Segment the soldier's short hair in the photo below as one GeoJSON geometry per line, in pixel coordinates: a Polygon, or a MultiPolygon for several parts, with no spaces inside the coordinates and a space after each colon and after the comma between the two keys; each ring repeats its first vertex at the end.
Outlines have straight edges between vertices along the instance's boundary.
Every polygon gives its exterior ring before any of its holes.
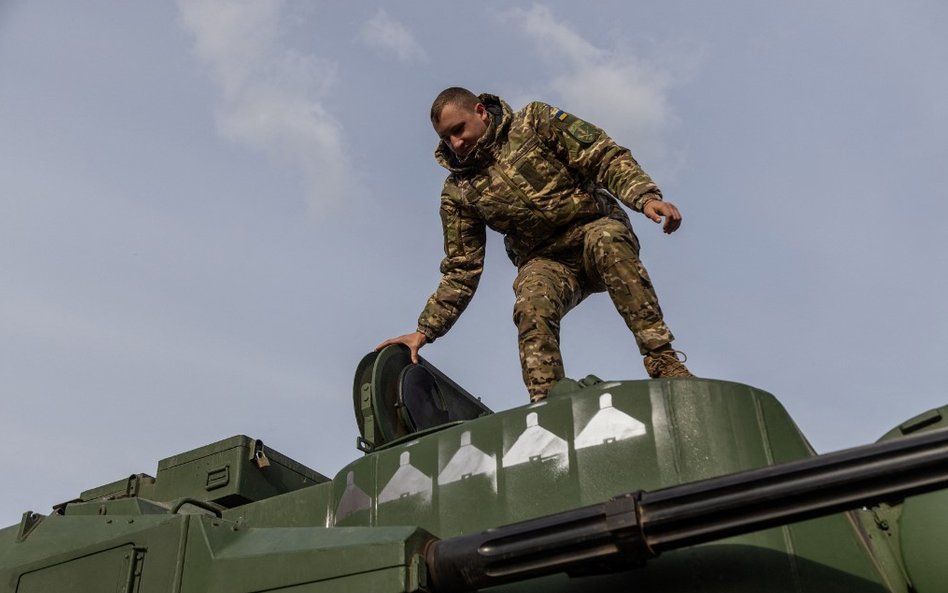
{"type": "Polygon", "coordinates": [[[431,107],[430,118],[433,123],[437,123],[444,107],[449,104],[453,104],[463,108],[472,109],[481,102],[478,96],[466,89],[461,87],[451,87],[442,91],[435,99],[431,107]]]}

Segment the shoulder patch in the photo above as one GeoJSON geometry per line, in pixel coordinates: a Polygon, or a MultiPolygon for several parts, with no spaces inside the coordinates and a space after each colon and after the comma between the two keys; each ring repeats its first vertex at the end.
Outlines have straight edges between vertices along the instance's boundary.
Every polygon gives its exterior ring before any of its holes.
{"type": "Polygon", "coordinates": [[[569,134],[571,135],[582,144],[591,144],[597,137],[598,130],[593,126],[582,120],[576,119],[569,125],[568,130],[569,134]]]}
{"type": "Polygon", "coordinates": [[[600,129],[593,125],[577,117],[558,108],[552,107],[552,123],[555,128],[563,131],[581,144],[587,146],[596,141],[602,133],[600,129]]]}

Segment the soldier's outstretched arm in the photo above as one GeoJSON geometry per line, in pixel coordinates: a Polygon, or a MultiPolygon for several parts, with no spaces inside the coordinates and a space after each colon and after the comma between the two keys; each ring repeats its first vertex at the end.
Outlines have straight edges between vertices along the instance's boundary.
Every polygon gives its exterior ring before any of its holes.
{"type": "Polygon", "coordinates": [[[418,329],[414,332],[386,340],[376,347],[376,351],[393,344],[403,344],[409,348],[412,362],[418,363],[418,350],[447,332],[467,306],[478,284],[483,268],[486,238],[486,227],[482,220],[466,214],[460,204],[458,189],[449,179],[443,192],[440,211],[444,234],[445,256],[441,263],[440,269],[442,276],[437,289],[428,300],[419,318],[418,329]]]}
{"type": "Polygon", "coordinates": [[[634,158],[628,149],[617,144],[600,128],[573,115],[541,102],[535,102],[528,105],[525,109],[539,136],[568,167],[578,170],[586,178],[607,189],[624,204],[632,210],[643,213],[653,221],[658,222],[665,218],[664,232],[672,233],[680,226],[681,218],[680,212],[671,204],[662,205],[662,195],[660,189],[634,158]],[[651,203],[650,212],[645,212],[645,206],[651,203]]]}
{"type": "Polygon", "coordinates": [[[646,202],[643,208],[643,214],[656,223],[661,223],[664,216],[665,220],[663,229],[666,234],[674,233],[680,226],[682,220],[682,216],[679,210],[672,203],[659,200],[651,200],[646,202]]]}
{"type": "Polygon", "coordinates": [[[418,350],[427,343],[427,337],[422,333],[418,331],[386,340],[376,346],[375,351],[379,351],[388,346],[394,344],[402,344],[406,346],[410,349],[411,359],[413,363],[418,363],[418,350]]]}

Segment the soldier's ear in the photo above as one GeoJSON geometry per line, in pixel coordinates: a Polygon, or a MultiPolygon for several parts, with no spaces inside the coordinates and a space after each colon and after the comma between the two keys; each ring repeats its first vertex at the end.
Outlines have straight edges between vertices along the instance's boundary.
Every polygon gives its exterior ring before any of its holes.
{"type": "Polygon", "coordinates": [[[489,112],[484,104],[479,102],[474,107],[474,111],[483,122],[487,123],[490,116],[489,112]]]}

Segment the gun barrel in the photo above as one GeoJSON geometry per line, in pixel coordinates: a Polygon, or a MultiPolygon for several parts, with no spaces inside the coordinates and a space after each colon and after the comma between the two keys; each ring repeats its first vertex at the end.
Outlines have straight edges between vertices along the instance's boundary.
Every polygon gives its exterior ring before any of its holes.
{"type": "Polygon", "coordinates": [[[651,492],[632,492],[599,504],[431,543],[426,557],[430,581],[435,592],[466,591],[562,572],[574,575],[598,573],[637,566],[665,551],[902,498],[948,487],[948,430],[939,430],[888,442],[873,444],[782,464],[679,485],[651,492]]]}

